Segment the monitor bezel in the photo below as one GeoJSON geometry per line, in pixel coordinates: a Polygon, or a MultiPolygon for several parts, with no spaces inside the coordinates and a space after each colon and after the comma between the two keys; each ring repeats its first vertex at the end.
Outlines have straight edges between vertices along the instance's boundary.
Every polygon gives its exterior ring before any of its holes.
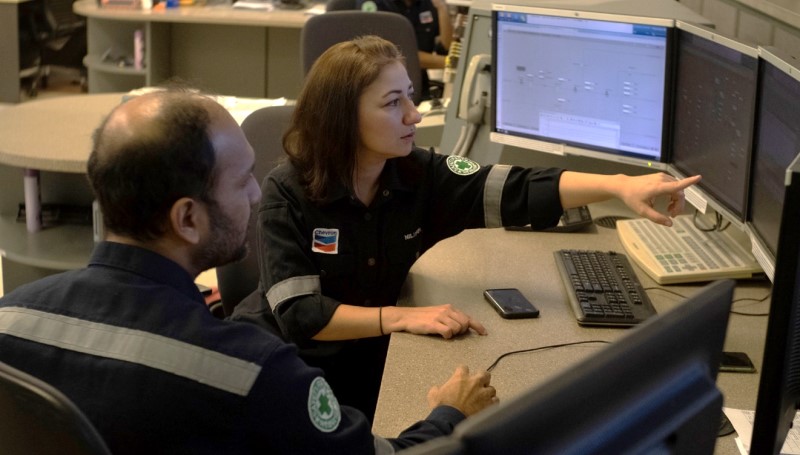
{"type": "Polygon", "coordinates": [[[800,274],[800,238],[795,231],[800,219],[800,154],[787,169],[785,197],[782,213],[775,271],[768,324],[750,447],[750,455],[757,455],[778,453],[784,443],[800,402],[800,390],[796,372],[800,365],[800,274]],[[796,378],[792,385],[788,381],[788,377],[796,378]]]}
{"type": "MultiPolygon", "coordinates": [[[[748,163],[746,182],[747,188],[744,206],[741,214],[737,214],[724,203],[717,199],[703,187],[702,181],[684,190],[686,201],[703,213],[707,213],[709,207],[722,216],[738,229],[744,231],[747,217],[749,212],[749,185],[751,177],[751,163],[748,163]]],[[[678,20],[675,26],[677,32],[675,36],[675,76],[672,89],[674,94],[677,90],[680,43],[680,34],[685,32],[716,43],[755,59],[759,59],[759,48],[741,42],[699,25],[678,20]]],[[[667,172],[679,179],[690,177],[689,173],[675,165],[674,160],[675,111],[677,107],[677,99],[673,95],[672,126],[670,133],[673,137],[670,163],[667,166],[667,172]]],[[[755,139],[755,114],[758,107],[754,105],[752,134],[750,144],[750,158],[752,163],[753,143],[755,139]]],[[[756,95],[759,88],[756,87],[756,95]]]]}
{"type": "Polygon", "coordinates": [[[561,140],[519,135],[497,131],[497,71],[492,71],[491,109],[490,118],[490,142],[507,145],[553,154],[581,156],[660,170],[666,170],[671,158],[671,130],[670,117],[672,109],[672,87],[674,75],[674,49],[675,23],[674,19],[623,14],[606,13],[554,8],[493,3],[491,12],[492,42],[492,67],[496,69],[497,47],[497,17],[499,12],[509,12],[612,22],[659,26],[667,28],[665,72],[663,100],[661,149],[660,158],[656,160],[643,157],[628,152],[561,140]]]}
{"type": "MultiPolygon", "coordinates": [[[[751,251],[769,279],[774,283],[774,279],[776,268],[776,256],[767,245],[762,234],[752,222],[751,207],[749,207],[744,229],[750,240],[751,244],[751,251]]],[[[759,58],[768,64],[773,65],[776,69],[780,70],[800,83],[800,67],[794,66],[790,61],[791,57],[779,49],[774,48],[758,47],[759,58]]],[[[757,146],[758,132],[759,125],[756,124],[753,143],[754,153],[757,146]]],[[[791,174],[788,168],[784,182],[787,187],[790,184],[791,174]]],[[[751,181],[749,191],[749,199],[751,198],[753,189],[752,180],[753,176],[751,172],[751,181]]],[[[800,158],[799,154],[790,167],[800,158]]],[[[763,68],[759,68],[759,72],[763,71],[763,68]]],[[[760,79],[759,84],[763,83],[760,79]]]]}

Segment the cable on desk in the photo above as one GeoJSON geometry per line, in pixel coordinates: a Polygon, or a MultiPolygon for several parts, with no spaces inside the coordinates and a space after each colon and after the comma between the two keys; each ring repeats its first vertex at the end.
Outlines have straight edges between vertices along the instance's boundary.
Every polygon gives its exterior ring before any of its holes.
{"type": "MultiPolygon", "coordinates": [[[[768,292],[764,297],[760,298],[743,297],[732,300],[732,305],[736,303],[748,301],[757,302],[763,302],[771,296],[771,292],[768,292]]],[[[644,288],[645,292],[653,290],[661,291],[672,294],[679,297],[683,299],[687,298],[687,297],[675,291],[666,288],[658,287],[650,287],[648,288],[644,288]]],[[[768,316],[770,313],[749,313],[738,311],[732,309],[729,313],[744,316],[755,316],[759,317],[768,316]]]]}
{"type": "Polygon", "coordinates": [[[525,349],[507,352],[499,356],[486,370],[487,372],[491,372],[499,363],[502,359],[510,355],[530,352],[534,352],[547,349],[564,347],[578,345],[596,343],[600,343],[607,344],[611,343],[610,341],[600,340],[588,340],[586,341],[581,341],[558,344],[525,349]]]}

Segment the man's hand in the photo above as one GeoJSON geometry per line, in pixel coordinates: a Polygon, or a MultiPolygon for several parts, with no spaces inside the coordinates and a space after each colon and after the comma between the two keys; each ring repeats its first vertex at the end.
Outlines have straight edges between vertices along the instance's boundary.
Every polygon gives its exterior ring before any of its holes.
{"type": "Polygon", "coordinates": [[[468,417],[499,401],[494,387],[490,385],[491,376],[489,372],[483,371],[470,375],[468,366],[462,365],[457,367],[453,375],[443,385],[432,387],[427,396],[431,408],[442,405],[450,406],[459,410],[468,417]]]}

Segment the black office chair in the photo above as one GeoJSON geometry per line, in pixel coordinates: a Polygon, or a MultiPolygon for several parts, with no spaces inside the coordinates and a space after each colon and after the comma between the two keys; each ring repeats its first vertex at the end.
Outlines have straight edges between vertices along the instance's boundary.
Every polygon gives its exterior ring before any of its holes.
{"type": "MultiPolygon", "coordinates": [[[[248,141],[254,149],[256,158],[255,163],[254,176],[261,183],[270,171],[280,162],[281,158],[285,156],[282,145],[282,136],[288,125],[294,108],[293,106],[271,106],[254,111],[243,121],[241,126],[248,141]]],[[[246,297],[258,288],[259,277],[258,249],[262,247],[257,243],[257,213],[253,211],[248,228],[248,238],[250,242],[250,254],[241,261],[216,268],[218,287],[225,315],[230,316],[233,312],[234,307],[246,297]]]]}
{"type": "Polygon", "coordinates": [[[83,64],[83,59],[87,52],[86,19],[74,13],[72,9],[74,0],[37,0],[27,15],[27,26],[36,45],[39,56],[39,62],[38,69],[31,83],[29,90],[29,96],[36,96],[40,87],[47,87],[51,66],[61,66],[80,70],[80,82],[84,91],[86,90],[86,70],[83,64]]]}
{"type": "Polygon", "coordinates": [[[385,12],[366,12],[358,10],[348,11],[339,10],[311,17],[305,24],[301,32],[301,59],[303,66],[303,73],[306,74],[319,56],[332,45],[364,35],[377,35],[392,42],[398,46],[406,59],[406,67],[410,80],[416,89],[413,100],[415,104],[419,104],[422,96],[421,86],[422,82],[421,68],[417,48],[416,37],[412,24],[403,16],[395,13],[385,12]]]}
{"type": "Polygon", "coordinates": [[[102,438],[88,419],[67,397],[50,385],[5,363],[0,362],[0,452],[7,455],[50,454],[79,455],[98,455],[110,453],[102,438]]]}

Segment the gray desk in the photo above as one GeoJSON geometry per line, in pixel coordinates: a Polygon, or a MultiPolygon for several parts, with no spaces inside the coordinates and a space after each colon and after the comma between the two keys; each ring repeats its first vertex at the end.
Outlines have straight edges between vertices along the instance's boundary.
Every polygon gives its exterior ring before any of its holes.
{"type": "Polygon", "coordinates": [[[27,232],[25,223],[16,222],[17,205],[24,200],[22,168],[42,171],[40,179],[42,202],[51,202],[88,205],[93,200],[85,176],[85,168],[91,147],[91,134],[100,122],[121,99],[122,92],[98,95],[80,95],[29,101],[0,111],[0,180],[2,187],[0,191],[0,255],[2,259],[2,276],[5,293],[21,284],[57,271],[72,269],[84,266],[93,247],[91,226],[64,225],[47,228],[32,234],[27,232]]]}
{"type": "MultiPolygon", "coordinates": [[[[465,363],[472,369],[486,369],[500,354],[514,350],[584,340],[614,340],[626,333],[624,329],[586,328],[578,326],[570,309],[551,252],[560,248],[611,249],[624,252],[614,230],[596,226],[593,232],[564,234],[550,233],[511,232],[500,229],[470,230],[440,243],[424,254],[412,268],[400,305],[417,306],[452,303],[478,319],[486,326],[489,333],[485,338],[472,333],[455,340],[401,333],[392,336],[373,428],[376,433],[389,438],[428,413],[426,394],[429,388],[446,380],[458,364],[465,363]],[[541,312],[540,319],[504,320],[483,300],[482,290],[496,287],[517,287],[537,305],[541,312]]],[[[560,372],[581,359],[602,349],[602,345],[580,345],[511,356],[502,360],[492,373],[492,381],[501,400],[509,400],[560,372]]],[[[731,315],[725,350],[747,352],[760,370],[767,318],[731,315]]],[[[721,373],[717,382],[725,396],[725,406],[754,410],[759,375],[721,373]]],[[[735,298],[750,296],[761,298],[770,291],[767,282],[743,282],[737,287],[735,298]]],[[[648,292],[658,312],[663,312],[675,306],[681,299],[668,293],[653,290],[648,292]]],[[[590,207],[595,218],[611,213],[627,213],[624,207],[616,203],[604,203],[590,207]]],[[[759,313],[768,312],[768,303],[734,303],[735,310],[759,313]]],[[[738,454],[732,435],[718,440],[718,453],[738,454]]],[[[700,285],[670,286],[672,290],[688,296],[700,285]]],[[[638,274],[645,287],[657,286],[643,272],[638,274]]]]}
{"type": "Polygon", "coordinates": [[[308,16],[303,10],[275,10],[270,12],[238,10],[226,5],[210,6],[190,6],[164,10],[128,10],[100,8],[95,0],[80,0],[73,5],[76,13],[87,17],[88,54],[84,62],[88,69],[89,92],[126,91],[148,85],[155,85],[170,77],[176,76],[195,83],[207,91],[233,96],[260,98],[296,98],[303,78],[300,60],[300,32],[308,16]],[[123,67],[103,61],[102,55],[111,48],[113,54],[133,54],[133,36],[135,30],[143,30],[145,42],[145,64],[143,68],[123,67]]]}

